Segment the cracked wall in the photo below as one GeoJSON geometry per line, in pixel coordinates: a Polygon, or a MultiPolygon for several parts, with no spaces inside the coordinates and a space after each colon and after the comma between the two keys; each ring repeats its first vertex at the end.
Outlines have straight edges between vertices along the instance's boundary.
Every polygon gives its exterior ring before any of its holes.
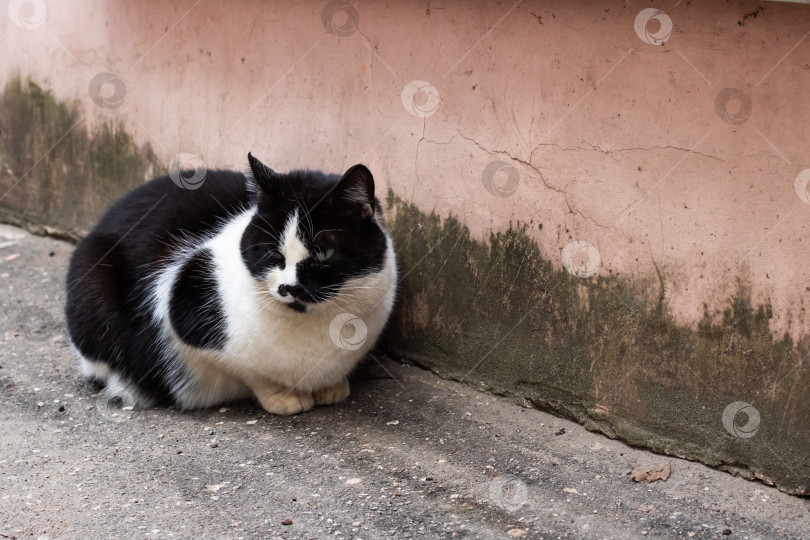
{"type": "Polygon", "coordinates": [[[376,174],[380,195],[390,190],[404,279],[393,339],[394,351],[458,379],[483,358],[492,389],[574,417],[590,426],[638,444],[759,475],[795,492],[807,491],[807,455],[797,446],[774,446],[780,437],[795,436],[808,395],[806,358],[810,267],[807,255],[810,167],[807,156],[810,74],[809,6],[768,2],[687,2],[671,7],[632,3],[534,2],[468,4],[305,2],[291,6],[254,1],[157,2],[99,5],[79,0],[69,3],[47,2],[44,19],[33,12],[0,17],[0,37],[9,53],[0,57],[0,79],[8,105],[15,79],[34,82],[58,107],[32,121],[15,124],[6,104],[2,114],[4,163],[2,216],[78,235],[87,229],[104,204],[180,154],[206,166],[244,168],[247,150],[281,170],[305,167],[338,171],[362,161],[376,174]],[[723,423],[727,407],[739,402],[756,408],[761,424],[753,438],[738,436],[747,414],[732,415],[731,427],[723,423]],[[797,482],[777,459],[767,464],[768,446],[789,455],[805,480],[797,482]],[[507,265],[490,259],[497,247],[515,259],[507,265]],[[544,298],[538,311],[527,313],[527,298],[544,298]],[[106,158],[93,153],[94,145],[114,150],[106,158]],[[443,234],[454,244],[430,245],[443,234]],[[448,222],[465,234],[447,232],[448,222]]]}

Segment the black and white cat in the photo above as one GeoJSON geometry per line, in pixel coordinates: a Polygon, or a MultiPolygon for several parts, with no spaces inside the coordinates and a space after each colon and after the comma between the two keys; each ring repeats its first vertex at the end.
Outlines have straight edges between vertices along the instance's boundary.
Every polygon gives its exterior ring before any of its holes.
{"type": "Polygon", "coordinates": [[[353,166],[342,176],[301,170],[279,175],[248,153],[250,174],[210,170],[198,190],[181,189],[170,177],[156,178],[137,188],[112,205],[95,228],[75,249],[68,272],[66,315],[71,342],[81,357],[82,373],[105,384],[107,397],[130,396],[141,406],[166,404],[184,408],[201,408],[253,396],[272,414],[293,414],[346,399],[350,391],[347,376],[377,340],[389,317],[395,297],[397,270],[391,239],[384,226],[371,172],[361,164],[353,166]]]}

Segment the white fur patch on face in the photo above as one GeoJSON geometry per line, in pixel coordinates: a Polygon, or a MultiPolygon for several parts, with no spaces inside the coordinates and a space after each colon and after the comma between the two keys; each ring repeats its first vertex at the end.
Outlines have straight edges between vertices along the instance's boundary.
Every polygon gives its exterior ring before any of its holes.
{"type": "Polygon", "coordinates": [[[284,270],[279,267],[273,269],[270,273],[267,280],[268,286],[272,294],[280,301],[284,303],[291,303],[296,300],[291,295],[281,296],[278,292],[279,285],[294,286],[298,284],[297,271],[297,264],[310,256],[309,252],[298,235],[299,217],[296,209],[286,223],[282,236],[280,250],[285,259],[284,270]]]}
{"type": "Polygon", "coordinates": [[[282,249],[285,256],[287,266],[294,266],[299,262],[307,258],[309,253],[304,244],[298,236],[298,231],[299,221],[298,210],[296,210],[289,219],[283,234],[283,244],[282,249]]]}

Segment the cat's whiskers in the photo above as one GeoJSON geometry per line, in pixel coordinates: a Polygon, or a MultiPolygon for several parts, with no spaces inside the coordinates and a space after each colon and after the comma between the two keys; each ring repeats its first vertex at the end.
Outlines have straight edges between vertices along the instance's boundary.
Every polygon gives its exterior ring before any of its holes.
{"type": "Polygon", "coordinates": [[[320,234],[330,232],[340,232],[344,230],[342,229],[325,229],[318,232],[318,233],[313,236],[313,242],[320,234]]]}
{"type": "Polygon", "coordinates": [[[364,285],[351,285],[345,284],[340,288],[343,290],[361,290],[376,289],[375,287],[364,285]]]}
{"type": "MultiPolygon", "coordinates": [[[[275,229],[265,218],[259,211],[255,215],[259,217],[273,232],[271,236],[275,235],[276,237],[280,237],[280,234],[275,229]]],[[[257,226],[254,221],[254,226],[257,226]]],[[[268,231],[263,231],[266,232],[268,231]]]]}
{"type": "Polygon", "coordinates": [[[361,299],[359,298],[361,297],[354,295],[349,294],[345,294],[343,295],[337,295],[330,298],[331,299],[338,303],[341,302],[345,302],[349,300],[361,299]]]}
{"type": "Polygon", "coordinates": [[[259,290],[257,291],[252,291],[251,294],[257,297],[262,300],[269,299],[275,302],[280,302],[270,291],[265,291],[259,290]]]}
{"type": "Polygon", "coordinates": [[[353,299],[356,297],[352,293],[343,294],[338,291],[330,293],[324,300],[324,302],[338,303],[342,301],[353,299]]]}
{"type": "Polygon", "coordinates": [[[298,205],[303,211],[304,216],[299,216],[299,223],[301,223],[300,217],[303,217],[305,221],[305,225],[308,226],[309,231],[309,236],[312,236],[314,230],[312,221],[308,211],[307,212],[306,207],[303,203],[299,198],[297,193],[293,190],[293,196],[298,205]]]}
{"type": "Polygon", "coordinates": [[[252,225],[269,236],[276,239],[280,238],[280,235],[275,229],[261,214],[257,213],[256,215],[261,218],[264,223],[270,228],[272,232],[266,230],[254,222],[252,222],[252,225]]]}
{"type": "Polygon", "coordinates": [[[251,295],[252,294],[258,298],[258,304],[261,310],[268,309],[272,308],[281,303],[273,294],[268,291],[263,291],[259,290],[257,291],[252,291],[251,295]]]}
{"type": "Polygon", "coordinates": [[[326,289],[335,296],[349,296],[357,298],[364,297],[366,296],[361,293],[366,290],[375,290],[375,287],[363,286],[348,286],[344,285],[334,289],[326,289]]]}
{"type": "Polygon", "coordinates": [[[265,252],[259,260],[254,263],[254,266],[258,266],[264,259],[273,253],[274,253],[274,250],[269,250],[265,252]]]}
{"type": "Polygon", "coordinates": [[[269,249],[267,253],[265,254],[275,251],[278,244],[275,242],[259,242],[257,243],[252,244],[247,248],[251,248],[263,246],[269,246],[273,249],[269,249]]]}
{"type": "Polygon", "coordinates": [[[310,212],[306,210],[304,210],[304,217],[306,224],[308,227],[309,236],[313,238],[314,230],[314,225],[311,218],[310,212]]]}
{"type": "Polygon", "coordinates": [[[329,299],[330,303],[339,309],[345,311],[352,311],[349,305],[349,301],[353,299],[346,296],[334,296],[329,299]]]}

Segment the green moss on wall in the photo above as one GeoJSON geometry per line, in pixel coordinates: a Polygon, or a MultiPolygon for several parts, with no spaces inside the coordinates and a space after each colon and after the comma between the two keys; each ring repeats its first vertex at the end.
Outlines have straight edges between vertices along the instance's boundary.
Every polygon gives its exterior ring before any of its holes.
{"type": "Polygon", "coordinates": [[[156,168],[157,158],[148,146],[139,148],[120,124],[104,124],[90,132],[87,127],[87,119],[74,107],[56,100],[52,93],[33,82],[26,82],[14,77],[6,85],[0,98],[0,220],[26,226],[36,232],[44,231],[75,239],[83,231],[91,227],[110,202],[148,177],[156,168]]]}
{"type": "MultiPolygon", "coordinates": [[[[810,371],[802,361],[808,351],[795,345],[788,336],[774,340],[768,326],[771,313],[769,306],[752,307],[743,285],[721,313],[706,313],[697,330],[675,322],[667,310],[658,277],[648,283],[633,282],[607,274],[583,279],[553,267],[526,233],[525,223],[491,235],[488,244],[471,239],[469,230],[453,217],[443,220],[389,194],[388,213],[402,274],[397,312],[387,342],[393,352],[444,375],[577,420],[587,427],[657,451],[682,456],[764,479],[792,493],[810,494],[810,399],[810,371]],[[736,436],[722,425],[725,407],[739,400],[752,404],[762,416],[755,435],[747,438],[736,436]]],[[[745,425],[747,416],[741,412],[735,420],[745,425]]]]}

